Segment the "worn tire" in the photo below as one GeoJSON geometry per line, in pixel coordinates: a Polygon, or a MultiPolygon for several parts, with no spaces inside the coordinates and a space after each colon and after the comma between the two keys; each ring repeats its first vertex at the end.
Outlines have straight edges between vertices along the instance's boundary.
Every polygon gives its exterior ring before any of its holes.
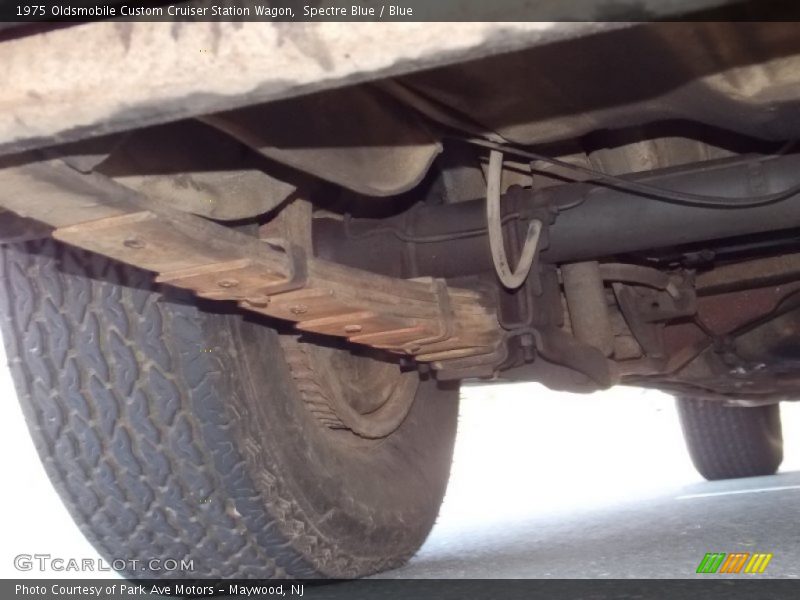
{"type": "Polygon", "coordinates": [[[689,398],[680,398],[676,401],[685,441],[692,461],[699,473],[708,480],[715,480],[770,475],[776,472],[783,459],[783,446],[779,404],[743,408],[727,406],[720,402],[689,398]]]}
{"type": "Polygon", "coordinates": [[[49,241],[0,247],[2,329],[14,381],[30,431],[48,475],[81,530],[106,559],[136,559],[141,566],[125,574],[140,577],[355,577],[399,566],[419,548],[434,523],[448,478],[457,421],[458,391],[423,381],[410,411],[398,429],[383,439],[371,440],[322,426],[301,399],[303,384],[288,365],[275,330],[239,315],[200,311],[191,298],[171,296],[155,287],[149,274],[49,241]],[[192,561],[192,570],[169,573],[148,568],[150,559],[192,561]]]}

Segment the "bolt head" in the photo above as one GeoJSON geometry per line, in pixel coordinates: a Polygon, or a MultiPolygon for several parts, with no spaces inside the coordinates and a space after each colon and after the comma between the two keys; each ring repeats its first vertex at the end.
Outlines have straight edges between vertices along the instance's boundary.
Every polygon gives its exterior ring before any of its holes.
{"type": "Polygon", "coordinates": [[[300,304],[300,305],[293,306],[290,308],[290,312],[294,315],[302,315],[307,313],[309,308],[305,305],[300,304]]]}
{"type": "Polygon", "coordinates": [[[143,249],[146,244],[142,241],[138,239],[134,238],[131,238],[124,240],[123,245],[128,248],[133,249],[143,249]]]}

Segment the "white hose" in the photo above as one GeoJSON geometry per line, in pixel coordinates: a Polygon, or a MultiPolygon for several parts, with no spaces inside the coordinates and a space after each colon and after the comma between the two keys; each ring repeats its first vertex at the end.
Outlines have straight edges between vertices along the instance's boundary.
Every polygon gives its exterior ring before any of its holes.
{"type": "Polygon", "coordinates": [[[542,227],[541,221],[535,219],[530,222],[519,261],[516,268],[512,271],[506,254],[502,226],[502,216],[500,206],[500,197],[503,157],[502,153],[497,150],[491,150],[487,176],[487,222],[490,246],[493,262],[498,276],[502,284],[509,289],[515,289],[521,286],[527,278],[534,260],[542,227]]]}

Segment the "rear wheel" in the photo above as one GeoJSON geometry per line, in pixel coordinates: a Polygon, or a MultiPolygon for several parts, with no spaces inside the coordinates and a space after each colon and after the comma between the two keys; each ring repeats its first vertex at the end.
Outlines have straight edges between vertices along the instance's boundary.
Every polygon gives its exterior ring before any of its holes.
{"type": "Polygon", "coordinates": [[[776,473],[783,459],[783,446],[779,404],[751,407],[731,407],[719,402],[684,397],[677,400],[678,411],[685,439],[691,459],[699,473],[707,479],[712,480],[768,475],[776,473]]]}
{"type": "Polygon", "coordinates": [[[236,577],[355,577],[400,565],[420,547],[434,523],[448,478],[457,420],[457,388],[443,389],[378,358],[303,343],[239,315],[203,312],[192,301],[155,288],[149,274],[49,242],[3,247],[0,297],[3,335],[18,395],[39,454],[53,483],[80,528],[105,558],[138,559],[133,576],[236,577]],[[165,572],[166,558],[192,565],[186,572],[165,572]]]}

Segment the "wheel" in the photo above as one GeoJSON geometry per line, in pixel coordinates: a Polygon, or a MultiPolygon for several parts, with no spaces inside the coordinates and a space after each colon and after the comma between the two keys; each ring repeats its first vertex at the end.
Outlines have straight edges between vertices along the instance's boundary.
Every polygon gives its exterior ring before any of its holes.
{"type": "Polygon", "coordinates": [[[303,343],[238,314],[200,310],[193,300],[155,287],[149,274],[48,241],[1,247],[2,283],[0,294],[3,335],[15,385],[30,430],[48,474],[79,527],[104,557],[137,560],[124,574],[139,577],[355,577],[399,566],[421,546],[434,522],[447,484],[457,421],[458,389],[444,389],[381,359],[303,343]],[[183,572],[170,572],[168,558],[186,567],[183,572]]]}
{"type": "Polygon", "coordinates": [[[783,446],[779,405],[775,404],[752,407],[730,407],[720,402],[680,397],[677,401],[678,413],[691,460],[700,474],[708,480],[714,480],[769,475],[776,473],[783,459],[783,446]]]}

